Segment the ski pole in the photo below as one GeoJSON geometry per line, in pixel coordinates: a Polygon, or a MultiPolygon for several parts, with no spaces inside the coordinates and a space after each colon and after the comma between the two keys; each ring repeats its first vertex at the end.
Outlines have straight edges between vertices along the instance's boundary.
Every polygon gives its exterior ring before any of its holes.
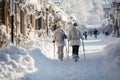
{"type": "Polygon", "coordinates": [[[67,50],[67,45],[65,46],[66,50],[66,55],[67,57],[68,48],[67,50]]]}
{"type": "Polygon", "coordinates": [[[82,39],[83,50],[84,56],[84,61],[85,59],[85,50],[84,45],[84,41],[82,39]]]}
{"type": "Polygon", "coordinates": [[[55,41],[54,43],[54,60],[55,58],[55,41]]]}
{"type": "Polygon", "coordinates": [[[68,42],[68,47],[67,56],[68,61],[69,59],[69,40],[68,42]]]}

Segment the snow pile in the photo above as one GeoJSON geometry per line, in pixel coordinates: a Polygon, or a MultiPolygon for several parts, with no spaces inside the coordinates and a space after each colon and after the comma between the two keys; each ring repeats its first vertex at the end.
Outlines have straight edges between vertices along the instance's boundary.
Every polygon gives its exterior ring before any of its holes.
{"type": "Polygon", "coordinates": [[[111,42],[115,42],[116,39],[117,41],[117,38],[115,37],[112,36],[114,35],[108,35],[110,36],[105,36],[102,40],[104,43],[111,44],[111,42]]]}
{"type": "MultiPolygon", "coordinates": [[[[102,53],[105,55],[106,59],[105,59],[107,63],[106,64],[107,66],[110,65],[108,66],[115,69],[120,68],[120,39],[117,39],[111,42],[110,40],[111,43],[107,44],[109,45],[107,46],[103,49],[102,53]]],[[[108,40],[108,42],[109,42],[109,41],[108,40]]]]}
{"type": "Polygon", "coordinates": [[[6,47],[0,48],[0,80],[8,80],[6,79],[13,80],[19,80],[20,78],[21,77],[22,77],[30,73],[32,73],[36,71],[36,68],[34,66],[34,62],[33,58],[29,55],[25,49],[19,47],[13,46],[15,45],[8,43],[10,44],[6,47]]]}

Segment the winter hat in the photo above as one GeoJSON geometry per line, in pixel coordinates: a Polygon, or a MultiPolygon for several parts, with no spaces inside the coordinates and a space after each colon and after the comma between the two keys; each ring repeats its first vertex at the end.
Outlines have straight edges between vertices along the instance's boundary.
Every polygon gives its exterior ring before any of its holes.
{"type": "Polygon", "coordinates": [[[62,27],[62,23],[60,22],[58,22],[57,25],[58,29],[60,27],[62,27]]]}
{"type": "Polygon", "coordinates": [[[74,23],[73,26],[77,26],[77,23],[74,23]]]}

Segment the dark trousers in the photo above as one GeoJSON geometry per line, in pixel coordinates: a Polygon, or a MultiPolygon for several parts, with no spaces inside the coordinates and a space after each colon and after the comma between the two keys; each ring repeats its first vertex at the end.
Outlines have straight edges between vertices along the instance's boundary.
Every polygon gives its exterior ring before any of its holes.
{"type": "Polygon", "coordinates": [[[63,60],[63,50],[64,46],[59,46],[58,49],[57,54],[58,52],[58,58],[61,60],[63,60]]]}
{"type": "Polygon", "coordinates": [[[85,35],[85,39],[87,40],[87,35],[85,35]]]}
{"type": "Polygon", "coordinates": [[[79,46],[78,45],[74,45],[73,47],[72,45],[72,51],[73,55],[78,55],[79,51],[79,46]]]}

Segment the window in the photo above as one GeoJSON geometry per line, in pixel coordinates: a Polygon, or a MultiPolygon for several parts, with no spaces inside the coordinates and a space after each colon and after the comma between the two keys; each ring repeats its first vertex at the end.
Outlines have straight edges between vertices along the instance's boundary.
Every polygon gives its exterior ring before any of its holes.
{"type": "Polygon", "coordinates": [[[0,23],[4,23],[4,2],[1,0],[0,1],[0,23]]]}

